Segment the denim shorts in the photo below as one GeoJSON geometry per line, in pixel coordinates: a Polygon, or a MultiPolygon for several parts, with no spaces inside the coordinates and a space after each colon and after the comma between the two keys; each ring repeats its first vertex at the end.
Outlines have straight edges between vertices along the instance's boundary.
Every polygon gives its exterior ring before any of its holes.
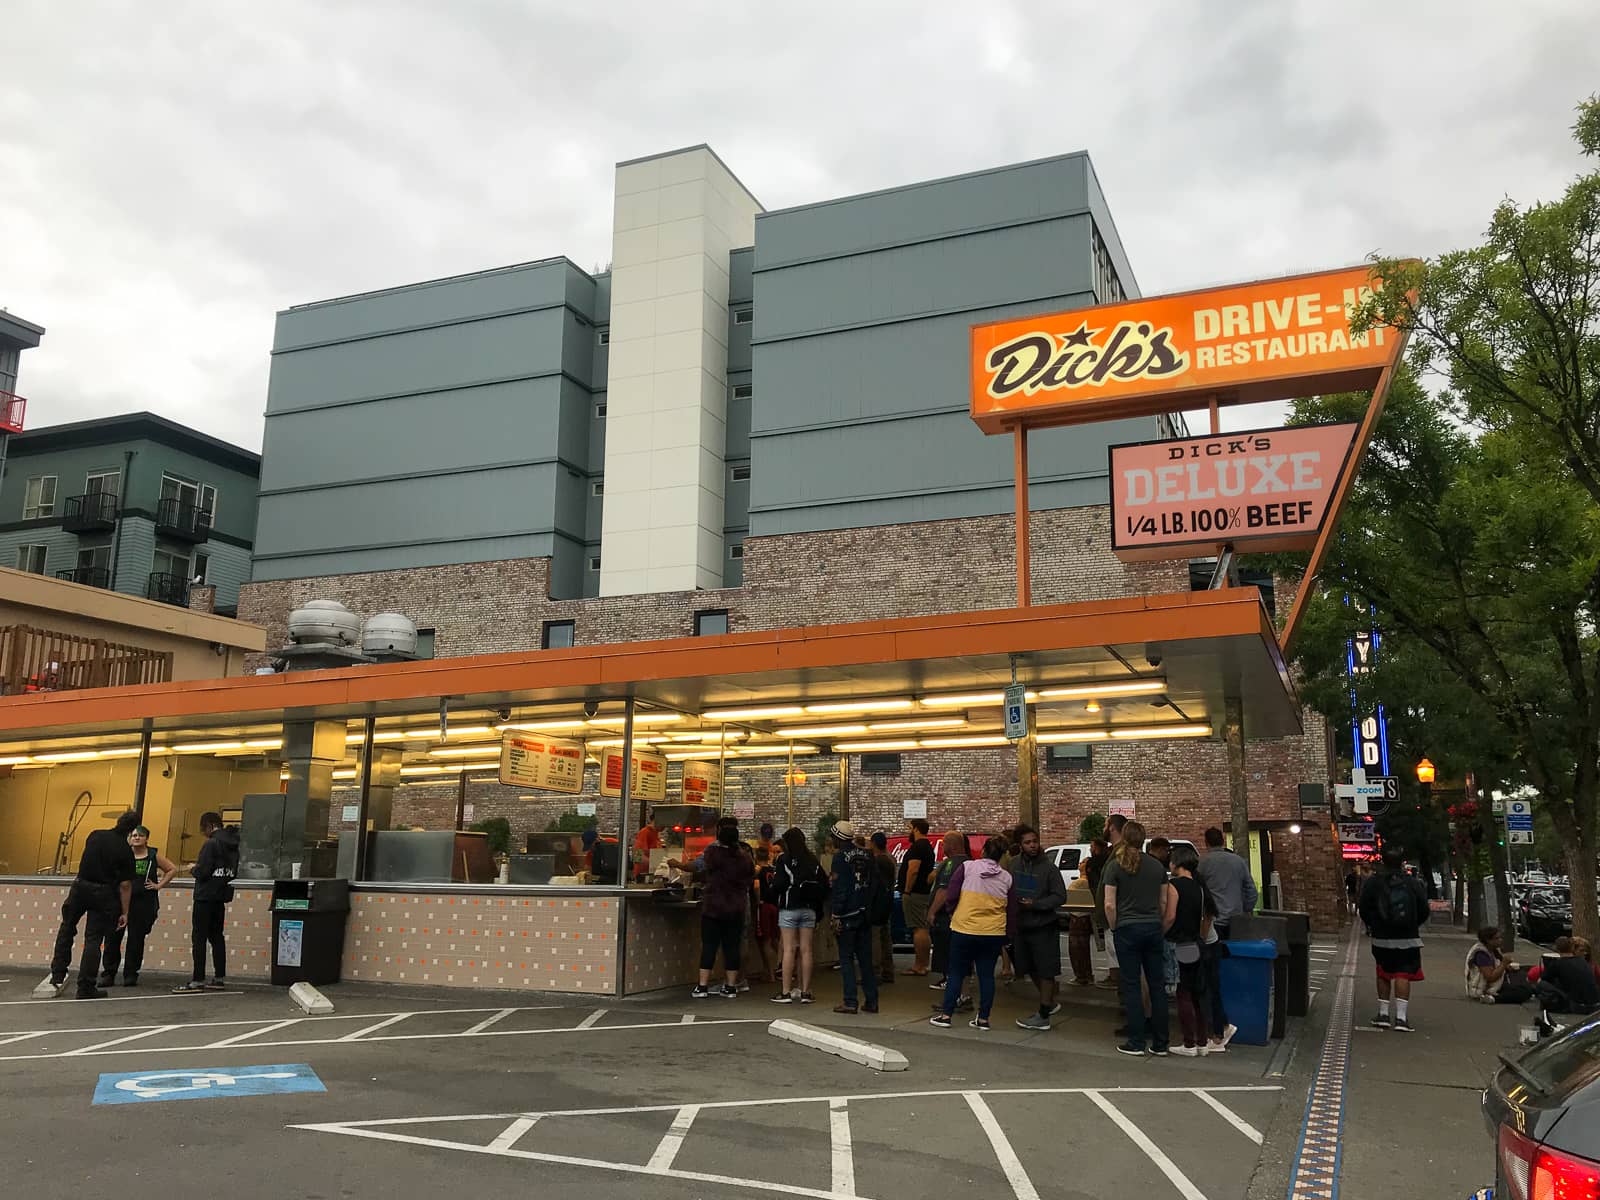
{"type": "Polygon", "coordinates": [[[816,929],[817,919],[815,911],[809,907],[799,909],[781,909],[778,914],[778,924],[780,929],[816,929]]]}

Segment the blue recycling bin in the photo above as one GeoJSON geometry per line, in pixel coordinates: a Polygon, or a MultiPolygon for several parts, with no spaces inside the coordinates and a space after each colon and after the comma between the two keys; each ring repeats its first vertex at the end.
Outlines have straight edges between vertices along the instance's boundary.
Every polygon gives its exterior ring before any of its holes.
{"type": "Polygon", "coordinates": [[[1271,1022],[1271,998],[1274,963],[1277,956],[1276,942],[1272,940],[1231,940],[1226,943],[1227,955],[1218,963],[1223,1006],[1228,1022],[1238,1027],[1233,1040],[1244,1044],[1267,1045],[1271,1022]]]}

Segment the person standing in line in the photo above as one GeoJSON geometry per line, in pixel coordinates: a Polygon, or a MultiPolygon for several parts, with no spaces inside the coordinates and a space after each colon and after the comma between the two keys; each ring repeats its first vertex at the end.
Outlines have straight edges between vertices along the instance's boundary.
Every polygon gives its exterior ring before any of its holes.
{"type": "Polygon", "coordinates": [[[910,842],[900,866],[898,883],[905,923],[912,936],[914,949],[914,966],[902,972],[907,975],[925,976],[929,973],[931,953],[931,937],[928,924],[928,915],[935,864],[935,855],[928,837],[929,823],[923,818],[913,818],[907,823],[910,842]]]}
{"type": "MultiPolygon", "coordinates": [[[[1090,841],[1090,853],[1080,864],[1079,879],[1086,881],[1090,894],[1090,925],[1092,937],[1090,978],[1092,982],[1094,955],[1107,956],[1106,930],[1101,880],[1104,867],[1109,860],[1109,846],[1105,838],[1096,838],[1090,841]]],[[[1104,980],[1099,980],[1095,985],[1104,988],[1114,988],[1114,968],[1104,980]]]]}
{"type": "Polygon", "coordinates": [[[830,838],[835,848],[830,874],[834,926],[837,936],[843,991],[842,1002],[832,1010],[839,1014],[874,1013],[878,1012],[878,982],[872,960],[872,926],[888,902],[876,862],[870,852],[854,844],[855,832],[852,822],[839,821],[830,829],[830,838]],[[857,969],[865,1002],[857,1007],[857,969]]]}
{"type": "Polygon", "coordinates": [[[781,962],[781,992],[772,998],[775,1003],[813,1003],[811,987],[814,965],[814,934],[827,894],[827,878],[800,828],[792,827],[781,836],[782,851],[774,868],[774,884],[782,949],[781,962]]]}
{"type": "Polygon", "coordinates": [[[1073,971],[1072,984],[1080,987],[1094,985],[1094,980],[1091,944],[1093,933],[1092,890],[1088,876],[1081,871],[1066,889],[1068,900],[1066,907],[1070,909],[1068,937],[1069,960],[1073,971]]]}
{"type": "Polygon", "coordinates": [[[1428,919],[1429,907],[1423,882],[1405,872],[1403,853],[1397,845],[1383,848],[1380,869],[1369,878],[1360,895],[1357,905],[1361,918],[1371,932],[1372,955],[1375,961],[1378,1012],[1371,1023],[1374,1028],[1411,1032],[1413,1028],[1408,1019],[1411,985],[1424,979],[1421,958],[1421,925],[1428,919]]]}
{"type": "MultiPolygon", "coordinates": [[[[875,940],[878,975],[880,984],[892,984],[895,980],[895,970],[891,904],[889,910],[885,912],[885,919],[873,926],[875,940]]],[[[886,893],[892,895],[896,882],[897,866],[887,848],[887,833],[881,830],[871,834],[869,841],[886,893]]]]}
{"type": "Polygon", "coordinates": [[[756,943],[763,967],[762,981],[767,983],[778,982],[773,966],[775,959],[781,961],[781,940],[774,886],[775,874],[768,844],[758,844],[754,852],[755,881],[754,886],[755,919],[754,924],[756,943]]]}
{"type": "Polygon", "coordinates": [[[1057,867],[1045,856],[1038,832],[1025,825],[1018,827],[1018,849],[1009,866],[1017,909],[1016,932],[1011,946],[1016,974],[1032,977],[1038,993],[1038,1012],[1017,1020],[1018,1028],[1047,1032],[1051,1027],[1050,1019],[1061,1007],[1056,1003],[1060,970],[1060,911],[1066,900],[1066,890],[1057,867]]]}
{"type": "MultiPolygon", "coordinates": [[[[929,985],[932,990],[944,991],[949,971],[949,951],[951,935],[951,921],[954,905],[946,895],[950,879],[957,867],[970,858],[966,836],[958,832],[947,832],[942,839],[943,857],[936,868],[930,898],[929,918],[933,971],[938,981],[929,985]]],[[[957,1003],[957,1011],[972,1009],[974,1005],[970,973],[962,982],[961,995],[957,1003]]],[[[934,1010],[942,1010],[942,1003],[935,1003],[934,1010]]]]}
{"type": "Polygon", "coordinates": [[[718,822],[715,841],[705,849],[701,870],[701,955],[698,981],[691,994],[696,999],[715,995],[734,1000],[740,992],[739,977],[746,916],[749,908],[754,871],[753,856],[740,844],[737,823],[733,818],[724,818],[718,822]],[[712,989],[709,982],[720,949],[726,982],[721,989],[712,989]]]}
{"type": "Polygon", "coordinates": [[[1016,928],[1017,905],[1012,876],[999,865],[1007,844],[1002,838],[991,837],[985,845],[982,859],[963,862],[952,874],[943,898],[955,906],[952,922],[949,971],[941,1011],[930,1018],[930,1025],[949,1028],[962,985],[969,968],[976,971],[979,992],[978,1011],[970,1025],[981,1031],[991,1030],[990,1017],[995,991],[995,967],[1001,952],[1016,928]]]}
{"type": "Polygon", "coordinates": [[[1120,966],[1121,994],[1129,1036],[1116,1046],[1119,1052],[1130,1055],[1166,1056],[1169,1052],[1168,1008],[1163,966],[1164,916],[1167,910],[1167,872],[1157,859],[1143,852],[1144,828],[1136,821],[1128,821],[1103,876],[1105,908],[1120,966]],[[1141,979],[1148,988],[1151,1012],[1147,1027],[1141,995],[1141,979]]]}
{"type": "MultiPolygon", "coordinates": [[[[1106,820],[1104,831],[1106,843],[1105,857],[1098,877],[1094,882],[1096,908],[1099,928],[1103,931],[1100,940],[1102,952],[1107,951],[1105,934],[1111,931],[1106,916],[1104,902],[1104,867],[1110,863],[1116,847],[1120,842],[1127,819],[1122,813],[1112,813],[1106,820]]],[[[1110,963],[1106,979],[1100,986],[1120,991],[1120,969],[1113,945],[1109,950],[1110,963]]]]}
{"type": "Polygon", "coordinates": [[[134,860],[135,872],[132,884],[126,929],[116,928],[106,937],[99,986],[103,988],[114,986],[119,965],[123,967],[123,987],[137,987],[142,965],[145,941],[155,922],[159,910],[158,895],[176,873],[177,867],[149,843],[149,829],[139,824],[128,834],[128,841],[134,860]],[[124,932],[127,938],[126,960],[122,955],[124,932]]]}
{"type": "Polygon", "coordinates": [[[1206,848],[1195,875],[1212,898],[1217,913],[1213,928],[1217,940],[1205,949],[1211,1011],[1213,1046],[1230,1042],[1237,1028],[1227,1021],[1220,984],[1220,961],[1225,955],[1232,917],[1253,912],[1258,900],[1258,891],[1247,862],[1238,854],[1227,849],[1221,829],[1214,826],[1206,829],[1203,838],[1206,848]]]}
{"type": "Polygon", "coordinates": [[[104,999],[108,994],[98,986],[103,943],[112,933],[127,926],[135,866],[127,838],[138,822],[137,815],[131,811],[121,814],[112,828],[92,831],[85,840],[78,870],[64,903],[50,970],[49,986],[56,997],[64,989],[80,920],[84,925],[84,944],[79,967],[76,999],[104,999]]]}
{"type": "Polygon", "coordinates": [[[1165,917],[1167,928],[1166,940],[1173,948],[1178,970],[1177,1004],[1183,1039],[1182,1047],[1171,1047],[1172,1053],[1187,1057],[1208,1054],[1211,1041],[1210,1007],[1206,992],[1206,977],[1202,960],[1202,947],[1211,930],[1215,909],[1204,887],[1194,875],[1199,863],[1198,852],[1185,845],[1172,851],[1165,917]]]}
{"type": "Polygon", "coordinates": [[[219,813],[213,811],[201,814],[200,829],[206,839],[191,870],[195,883],[193,894],[191,926],[192,952],[192,976],[189,982],[176,988],[174,992],[219,991],[226,988],[226,906],[235,897],[232,882],[236,876],[239,856],[239,830],[235,827],[226,827],[219,813]],[[214,974],[208,982],[205,976],[206,950],[209,944],[214,974]]]}

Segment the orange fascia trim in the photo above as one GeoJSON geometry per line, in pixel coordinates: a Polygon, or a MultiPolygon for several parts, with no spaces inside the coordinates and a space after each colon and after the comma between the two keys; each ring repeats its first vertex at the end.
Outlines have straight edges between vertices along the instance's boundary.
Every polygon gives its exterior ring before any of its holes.
{"type": "MultiPolygon", "coordinates": [[[[1260,636],[1281,663],[1276,640],[1254,588],[1241,588],[832,625],[436,660],[412,663],[40,695],[0,699],[0,732],[130,723],[142,719],[198,718],[323,707],[359,710],[376,704],[504,694],[530,693],[560,689],[616,698],[658,681],[783,672],[796,673],[854,666],[1184,639],[1260,636]]],[[[1284,671],[1286,694],[1294,695],[1284,671]]]]}

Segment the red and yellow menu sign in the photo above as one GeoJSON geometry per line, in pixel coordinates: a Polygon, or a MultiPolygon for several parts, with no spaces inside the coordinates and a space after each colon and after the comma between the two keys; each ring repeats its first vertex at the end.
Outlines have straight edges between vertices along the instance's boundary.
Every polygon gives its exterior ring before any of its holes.
{"type": "Polygon", "coordinates": [[[971,415],[988,434],[1019,425],[1039,426],[1071,424],[1204,407],[1213,396],[1222,404],[1248,403],[1373,386],[1382,369],[1396,362],[1403,340],[1394,330],[1380,327],[1358,335],[1350,332],[1350,311],[1370,294],[1374,280],[1365,266],[1235,285],[980,325],[971,329],[971,415]]]}

